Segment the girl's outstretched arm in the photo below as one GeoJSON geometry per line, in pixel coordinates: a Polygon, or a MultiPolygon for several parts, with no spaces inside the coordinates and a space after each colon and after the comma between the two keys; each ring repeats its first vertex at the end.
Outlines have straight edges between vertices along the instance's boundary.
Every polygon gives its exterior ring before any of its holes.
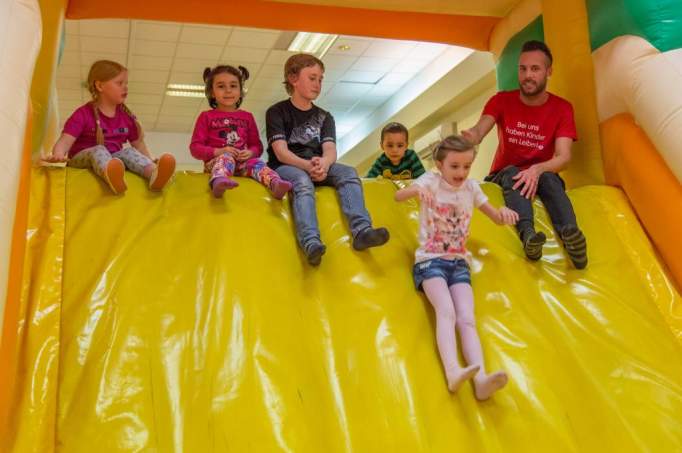
{"type": "Polygon", "coordinates": [[[66,133],[62,133],[62,134],[53,147],[51,155],[42,157],[42,160],[53,163],[65,162],[67,159],[68,153],[72,146],[75,142],[76,138],[71,135],[66,133]]]}
{"type": "Polygon", "coordinates": [[[518,213],[506,207],[496,208],[487,202],[479,206],[479,209],[498,225],[513,225],[517,223],[519,218],[518,213]]]}

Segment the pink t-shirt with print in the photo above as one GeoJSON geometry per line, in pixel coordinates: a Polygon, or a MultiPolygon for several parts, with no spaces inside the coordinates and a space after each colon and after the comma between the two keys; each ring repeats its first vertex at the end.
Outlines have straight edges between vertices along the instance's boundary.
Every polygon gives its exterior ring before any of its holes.
{"type": "Polygon", "coordinates": [[[239,110],[228,112],[213,109],[201,113],[197,119],[191,141],[190,148],[191,154],[196,158],[208,162],[215,157],[214,153],[216,148],[222,148],[226,146],[231,146],[239,150],[248,149],[252,151],[253,157],[260,157],[263,151],[263,146],[259,136],[259,132],[253,115],[249,112],[239,110]]]}
{"type": "Polygon", "coordinates": [[[452,259],[464,259],[470,262],[471,256],[465,247],[474,207],[478,207],[487,202],[488,198],[481,189],[478,182],[473,180],[467,180],[458,188],[451,186],[437,173],[431,171],[426,173],[413,182],[426,189],[433,195],[434,204],[430,207],[425,203],[421,203],[419,222],[419,246],[415,253],[415,259],[417,263],[437,258],[452,259]]]}
{"type": "MultiPolygon", "coordinates": [[[[100,124],[104,135],[104,144],[111,153],[119,152],[125,143],[135,141],[140,137],[135,123],[135,118],[124,111],[123,106],[118,105],[114,117],[109,117],[99,111],[100,124]]],[[[69,152],[69,157],[72,157],[84,149],[93,147],[97,145],[96,134],[96,122],[92,103],[87,103],[76,109],[64,124],[63,132],[77,138],[69,152]]]]}

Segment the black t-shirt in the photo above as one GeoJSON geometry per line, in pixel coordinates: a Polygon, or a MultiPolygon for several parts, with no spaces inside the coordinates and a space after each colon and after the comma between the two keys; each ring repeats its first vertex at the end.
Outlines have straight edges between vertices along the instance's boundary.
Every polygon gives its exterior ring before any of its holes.
{"type": "Polygon", "coordinates": [[[327,142],[335,143],[336,139],[334,119],[330,113],[314,105],[310,110],[303,111],[295,107],[291,101],[287,99],[271,106],[266,113],[266,133],[268,145],[268,166],[276,168],[283,164],[278,160],[272,147],[272,143],[277,140],[286,140],[289,150],[301,158],[309,160],[316,156],[322,156],[322,143],[327,142]]]}

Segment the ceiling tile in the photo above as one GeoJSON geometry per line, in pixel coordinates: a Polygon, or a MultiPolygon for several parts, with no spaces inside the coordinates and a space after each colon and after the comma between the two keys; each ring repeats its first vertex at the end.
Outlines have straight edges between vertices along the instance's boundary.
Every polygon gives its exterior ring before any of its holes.
{"type": "Polygon", "coordinates": [[[425,59],[431,60],[439,56],[442,52],[446,50],[448,46],[444,44],[432,43],[416,43],[415,47],[406,55],[408,58],[425,59]]]}
{"type": "Polygon", "coordinates": [[[357,71],[381,71],[385,73],[389,71],[398,64],[399,60],[397,59],[374,57],[360,57],[353,65],[350,69],[357,71]]]}
{"type": "Polygon", "coordinates": [[[228,46],[261,48],[264,49],[270,49],[278,39],[280,32],[271,32],[253,31],[236,28],[232,33],[228,41],[228,46]]]}
{"type": "Polygon", "coordinates": [[[185,43],[198,44],[217,45],[224,46],[232,30],[232,27],[209,27],[185,25],[182,30],[180,37],[180,41],[185,43]]]}
{"type": "Polygon", "coordinates": [[[166,86],[165,82],[163,83],[158,83],[158,81],[152,82],[146,82],[133,80],[128,83],[128,93],[145,94],[164,94],[166,86]]]}
{"type": "Polygon", "coordinates": [[[253,63],[260,63],[264,62],[269,52],[269,49],[263,49],[247,47],[238,47],[228,46],[225,50],[221,57],[221,61],[222,61],[228,64],[253,63]]]}
{"type": "Polygon", "coordinates": [[[283,66],[290,56],[297,54],[297,52],[293,52],[282,50],[271,50],[266,60],[266,64],[278,64],[283,66]]]}
{"type": "Polygon", "coordinates": [[[341,79],[342,82],[349,82],[376,84],[385,74],[385,72],[365,71],[347,71],[341,79]]]}
{"type": "Polygon", "coordinates": [[[139,39],[135,39],[132,44],[132,51],[133,55],[160,57],[173,57],[175,53],[176,43],[172,42],[158,41],[139,39]]]}
{"type": "Polygon", "coordinates": [[[167,82],[169,75],[169,71],[143,70],[138,70],[129,76],[129,81],[139,82],[160,83],[164,84],[167,82]]]}
{"type": "Polygon", "coordinates": [[[170,76],[169,83],[178,84],[196,84],[203,85],[202,74],[203,69],[200,65],[198,68],[202,68],[198,71],[188,72],[172,71],[170,76]]]}
{"type": "Polygon", "coordinates": [[[134,33],[135,39],[159,41],[163,41],[175,43],[178,39],[181,31],[182,25],[176,24],[139,21],[135,21],[134,28],[134,33]]]}
{"type": "Polygon", "coordinates": [[[58,93],[58,100],[61,107],[62,101],[71,101],[80,103],[82,101],[81,90],[79,89],[73,89],[61,88],[58,93]]]}
{"type": "Polygon", "coordinates": [[[261,77],[274,79],[279,78],[283,78],[283,65],[266,64],[262,66],[262,67],[258,73],[258,77],[261,77]]]}
{"type": "Polygon", "coordinates": [[[344,103],[354,103],[362,96],[372,89],[373,85],[369,84],[351,83],[337,83],[330,92],[326,94],[325,99],[332,102],[344,101],[344,103]]]}
{"type": "Polygon", "coordinates": [[[132,56],[130,63],[130,70],[170,70],[173,62],[173,58],[169,56],[167,57],[141,56],[132,56]]]}
{"type": "Polygon", "coordinates": [[[58,77],[76,78],[80,79],[81,75],[80,66],[78,65],[59,65],[57,72],[58,77]]]}
{"type": "Polygon", "coordinates": [[[65,50],[63,54],[59,63],[61,65],[81,65],[80,57],[80,53],[71,51],[65,50]]]}
{"type": "Polygon", "coordinates": [[[157,105],[161,103],[163,96],[161,95],[141,94],[137,94],[133,93],[128,95],[127,103],[129,103],[133,106],[140,104],[146,104],[157,105]]]}
{"type": "Polygon", "coordinates": [[[80,21],[74,20],[65,20],[65,31],[66,35],[78,35],[80,26],[79,25],[80,21]]]}
{"type": "Polygon", "coordinates": [[[335,55],[358,56],[362,54],[368,48],[372,41],[371,39],[361,39],[345,36],[340,36],[334,43],[327,53],[327,55],[335,55]],[[349,46],[349,50],[342,50],[339,48],[344,46],[349,46]]]}
{"type": "Polygon", "coordinates": [[[354,56],[342,55],[326,55],[322,60],[325,65],[325,69],[348,70],[354,63],[358,58],[354,56]]]}
{"type": "Polygon", "coordinates": [[[81,89],[81,80],[78,78],[56,77],[56,85],[58,89],[62,89],[77,90],[81,89]]]}
{"type": "Polygon", "coordinates": [[[111,53],[126,54],[128,50],[128,38],[117,38],[87,37],[81,36],[80,41],[80,47],[82,52],[101,53],[111,53]]]}
{"type": "Polygon", "coordinates": [[[80,43],[80,39],[81,39],[79,35],[66,35],[64,41],[64,47],[63,52],[79,52],[81,49],[80,43]]]}
{"type": "Polygon", "coordinates": [[[200,83],[201,82],[204,69],[207,67],[213,67],[216,63],[216,59],[196,59],[180,58],[176,58],[173,67],[173,72],[177,72],[196,73],[200,83]]]}
{"type": "Polygon", "coordinates": [[[415,48],[416,44],[413,42],[408,42],[393,40],[376,39],[367,49],[363,55],[370,57],[395,58],[402,58],[406,56],[415,48]]]}
{"type": "Polygon", "coordinates": [[[82,36],[99,37],[122,38],[128,39],[129,34],[130,24],[130,20],[126,19],[116,19],[106,20],[98,19],[90,20],[88,19],[78,20],[79,24],[79,34],[82,36]]]}
{"type": "Polygon", "coordinates": [[[210,59],[215,62],[218,60],[221,55],[223,50],[223,46],[218,46],[199,44],[179,43],[177,47],[176,56],[178,58],[210,59]]]}

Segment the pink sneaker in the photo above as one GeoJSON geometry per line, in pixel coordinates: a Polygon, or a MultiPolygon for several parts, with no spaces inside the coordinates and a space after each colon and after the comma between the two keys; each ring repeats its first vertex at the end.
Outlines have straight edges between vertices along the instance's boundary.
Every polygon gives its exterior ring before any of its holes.
{"type": "Polygon", "coordinates": [[[270,189],[275,199],[280,200],[291,190],[292,186],[290,182],[277,178],[279,179],[272,179],[270,183],[270,189]]]}

